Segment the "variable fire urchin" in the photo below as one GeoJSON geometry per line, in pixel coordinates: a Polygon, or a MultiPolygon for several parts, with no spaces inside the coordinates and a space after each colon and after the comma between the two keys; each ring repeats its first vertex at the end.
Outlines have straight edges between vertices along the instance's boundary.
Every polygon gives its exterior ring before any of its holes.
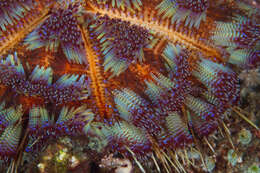
{"type": "Polygon", "coordinates": [[[158,172],[185,172],[185,158],[176,151],[184,152],[199,145],[200,142],[222,127],[227,131],[224,121],[232,110],[237,110],[240,98],[240,90],[238,74],[232,69],[256,67],[260,61],[260,27],[256,17],[231,0],[84,0],[0,0],[0,154],[2,170],[15,172],[22,161],[24,153],[34,153],[42,151],[49,141],[54,141],[64,136],[84,138],[93,136],[104,142],[105,154],[118,153],[122,156],[129,159],[139,167],[142,172],[149,170],[149,166],[142,166],[146,160],[153,160],[158,172]],[[229,8],[232,12],[222,13],[229,8]]]}

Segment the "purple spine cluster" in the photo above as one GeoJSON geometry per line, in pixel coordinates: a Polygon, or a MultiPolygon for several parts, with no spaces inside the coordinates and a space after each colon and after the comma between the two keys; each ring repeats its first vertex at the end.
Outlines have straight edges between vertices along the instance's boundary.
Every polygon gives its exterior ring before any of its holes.
{"type": "Polygon", "coordinates": [[[13,25],[19,23],[19,20],[23,18],[27,13],[29,10],[33,5],[34,4],[32,0],[1,0],[0,3],[0,30],[6,31],[6,30],[8,27],[8,25],[13,25]],[[25,7],[26,5],[26,9],[25,7]]]}
{"type": "Polygon", "coordinates": [[[53,103],[56,105],[61,105],[73,101],[77,101],[84,97],[85,99],[88,95],[87,85],[84,74],[80,77],[77,75],[64,75],[59,78],[57,82],[52,84],[49,80],[52,76],[52,74],[47,74],[46,71],[42,68],[35,67],[35,68],[28,80],[28,78],[23,71],[21,64],[18,69],[18,67],[14,65],[5,64],[1,64],[0,67],[0,83],[11,88],[15,92],[20,94],[24,94],[30,96],[38,96],[43,98],[46,103],[53,103]],[[48,79],[46,81],[43,76],[48,79]]]}
{"type": "Polygon", "coordinates": [[[256,46],[260,47],[259,46],[260,42],[260,26],[256,21],[247,19],[249,20],[243,21],[239,24],[239,26],[237,31],[239,34],[239,36],[234,38],[233,38],[235,43],[236,43],[238,48],[253,48],[256,46]]]}
{"type": "Polygon", "coordinates": [[[142,61],[144,59],[143,54],[143,49],[149,42],[149,31],[141,27],[135,25],[131,25],[130,22],[123,21],[119,19],[111,19],[106,15],[104,16],[96,16],[95,20],[93,20],[89,27],[91,38],[94,38],[96,43],[100,42],[99,47],[104,57],[104,62],[105,70],[109,69],[117,75],[119,74],[127,68],[128,64],[138,61],[142,61]]]}
{"type": "Polygon", "coordinates": [[[61,48],[69,62],[80,64],[86,64],[86,54],[80,30],[78,26],[77,18],[75,16],[79,9],[77,4],[69,4],[68,7],[53,9],[50,13],[49,17],[37,28],[32,32],[25,38],[24,43],[27,47],[27,49],[33,50],[39,48],[44,47],[48,50],[52,51],[57,52],[59,48],[61,48]]]}
{"type": "Polygon", "coordinates": [[[176,0],[177,4],[180,7],[178,8],[183,8],[189,10],[190,10],[195,13],[201,13],[205,11],[208,7],[208,0],[176,0]]]}
{"type": "Polygon", "coordinates": [[[80,46],[81,42],[79,42],[79,38],[81,38],[81,33],[78,27],[77,26],[77,21],[75,17],[73,16],[74,6],[69,6],[67,10],[61,9],[57,10],[53,12],[52,13],[50,17],[43,23],[39,30],[39,34],[41,39],[45,41],[49,41],[51,39],[56,39],[60,40],[63,44],[71,44],[75,46],[80,46]]]}

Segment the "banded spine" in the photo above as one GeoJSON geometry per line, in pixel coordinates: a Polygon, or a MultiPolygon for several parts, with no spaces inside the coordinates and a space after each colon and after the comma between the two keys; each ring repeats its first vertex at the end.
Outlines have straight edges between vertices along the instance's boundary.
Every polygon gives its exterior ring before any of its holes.
{"type": "Polygon", "coordinates": [[[1,133],[0,138],[0,156],[4,157],[11,157],[16,155],[17,154],[17,150],[19,143],[21,135],[22,129],[22,128],[21,124],[14,124],[6,127],[4,131],[1,133]]]}
{"type": "Polygon", "coordinates": [[[149,31],[143,28],[136,25],[132,25],[128,22],[123,21],[119,19],[110,19],[107,15],[101,16],[95,15],[97,16],[92,16],[95,21],[91,22],[91,23],[88,27],[90,31],[90,36],[96,39],[99,44],[96,51],[100,51],[104,57],[104,61],[103,64],[105,73],[109,71],[113,74],[111,77],[115,76],[119,76],[123,71],[125,71],[130,64],[144,61],[144,54],[143,49],[148,45],[149,41],[149,31]]]}
{"type": "Polygon", "coordinates": [[[0,1],[0,28],[2,31],[6,31],[8,29],[9,25],[12,25],[19,24],[19,21],[23,19],[29,13],[31,9],[35,8],[35,5],[33,1],[31,0],[15,0],[11,1],[7,0],[2,0],[4,1],[0,1]]]}
{"type": "Polygon", "coordinates": [[[238,82],[237,75],[226,67],[222,66],[224,65],[214,63],[208,60],[202,59],[197,65],[192,74],[198,79],[207,87],[209,91],[217,97],[224,107],[225,106],[237,102],[239,97],[238,92],[238,82]]]}
{"type": "Polygon", "coordinates": [[[158,142],[160,146],[166,149],[171,148],[171,149],[175,149],[180,147],[184,147],[190,144],[193,140],[193,138],[191,134],[188,129],[188,127],[186,123],[181,117],[180,113],[176,112],[170,112],[166,118],[166,129],[157,138],[158,138],[158,142]]]}
{"type": "Polygon", "coordinates": [[[199,28],[201,21],[205,21],[206,19],[206,13],[209,6],[208,0],[162,0],[161,3],[155,8],[158,10],[158,14],[162,16],[163,19],[167,18],[171,18],[171,23],[179,23],[184,21],[186,26],[190,27],[188,28],[196,27],[194,28],[199,28]]]}
{"type": "MultiPolygon", "coordinates": [[[[258,59],[256,64],[252,63],[252,52],[255,52],[255,50],[259,50],[260,46],[260,26],[258,22],[252,19],[245,17],[240,16],[236,16],[234,20],[234,21],[228,23],[226,22],[216,22],[216,28],[214,32],[213,30],[213,35],[211,38],[215,43],[217,45],[224,46],[222,47],[227,47],[227,49],[230,54],[228,61],[229,62],[233,64],[244,66],[255,66],[259,63],[258,59]]],[[[259,55],[258,58],[259,60],[259,55]]]]}
{"type": "Polygon", "coordinates": [[[120,151],[121,153],[130,154],[126,151],[129,151],[125,148],[128,147],[134,152],[139,155],[142,155],[146,153],[146,152],[150,152],[151,150],[152,145],[148,138],[146,133],[140,128],[136,127],[136,126],[125,121],[121,121],[117,123],[116,123],[111,127],[107,127],[109,126],[103,127],[102,131],[108,139],[109,143],[109,145],[116,151],[120,151]]]}
{"type": "Polygon", "coordinates": [[[53,73],[51,68],[47,68],[36,66],[27,80],[27,78],[22,65],[16,54],[10,55],[5,59],[1,60],[1,64],[0,69],[1,69],[0,76],[1,76],[0,83],[6,86],[11,86],[12,90],[17,93],[25,95],[43,97],[46,103],[55,103],[56,105],[60,105],[65,103],[87,99],[89,95],[87,80],[85,75],[80,76],[78,75],[71,75],[65,74],[58,79],[55,83],[52,83],[53,73]]]}
{"type": "Polygon", "coordinates": [[[0,131],[5,130],[3,129],[7,127],[7,126],[15,124],[20,118],[22,118],[23,113],[22,106],[20,105],[16,107],[13,107],[5,108],[5,104],[3,101],[0,107],[0,131]]]}
{"type": "Polygon", "coordinates": [[[138,96],[132,91],[128,89],[124,89],[123,91],[116,90],[113,92],[115,96],[115,101],[117,105],[120,109],[119,108],[120,115],[123,119],[130,120],[130,122],[140,128],[141,128],[146,131],[150,134],[158,134],[161,130],[161,125],[163,122],[162,115],[158,112],[156,111],[150,106],[148,104],[145,100],[138,96]]]}
{"type": "Polygon", "coordinates": [[[133,10],[138,10],[140,11],[143,4],[142,5],[142,0],[96,0],[96,3],[99,4],[104,5],[108,5],[112,7],[113,8],[117,8],[123,10],[128,9],[132,11],[133,10]]]}
{"type": "Polygon", "coordinates": [[[35,28],[36,28],[38,24],[45,20],[50,7],[53,3],[47,0],[38,1],[24,0],[26,1],[20,0],[3,0],[6,2],[0,1],[0,18],[4,17],[3,18],[0,23],[0,55],[3,55],[9,52],[6,51],[15,47],[22,39],[35,28]],[[46,6],[48,8],[42,8],[46,6]]]}
{"type": "Polygon", "coordinates": [[[52,51],[57,52],[60,46],[66,56],[67,60],[72,63],[87,64],[85,55],[86,55],[84,47],[80,29],[78,27],[78,21],[74,16],[79,10],[77,4],[70,4],[63,9],[59,9],[53,10],[46,20],[25,38],[24,44],[27,46],[27,49],[32,50],[43,47],[48,51],[52,51]]]}
{"type": "Polygon", "coordinates": [[[58,114],[55,112],[48,112],[46,108],[42,106],[35,106],[29,110],[29,116],[28,128],[29,132],[29,142],[26,148],[26,151],[41,149],[38,147],[42,145],[52,139],[57,139],[63,136],[77,136],[84,135],[88,134],[90,123],[94,120],[94,116],[93,112],[84,105],[77,107],[73,107],[63,106],[60,110],[58,114]]]}

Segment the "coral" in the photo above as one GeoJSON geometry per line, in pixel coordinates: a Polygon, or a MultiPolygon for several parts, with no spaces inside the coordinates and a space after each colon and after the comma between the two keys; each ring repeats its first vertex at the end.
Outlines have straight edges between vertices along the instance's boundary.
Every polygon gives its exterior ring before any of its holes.
{"type": "MultiPolygon", "coordinates": [[[[249,68],[259,63],[259,23],[251,13],[243,16],[241,8],[236,4],[232,9],[232,15],[223,16],[222,11],[227,12],[233,1],[223,1],[215,5],[214,0],[156,0],[152,1],[144,0],[53,0],[34,1],[9,0],[0,2],[0,79],[0,154],[5,170],[17,170],[22,161],[23,155],[36,153],[40,153],[51,143],[59,142],[60,138],[82,139],[88,142],[83,150],[87,150],[94,160],[109,155],[108,159],[103,160],[105,166],[113,166],[118,173],[125,167],[132,169],[134,161],[143,173],[146,168],[143,163],[149,168],[151,160],[157,172],[182,172],[194,165],[196,161],[191,161],[187,153],[194,147],[209,172],[215,168],[215,158],[208,158],[204,161],[200,150],[205,141],[211,150],[215,151],[207,139],[223,127],[232,146],[230,133],[224,122],[229,122],[229,114],[232,109],[237,112],[240,101],[240,85],[238,75],[242,66],[249,68]],[[125,158],[116,159],[112,158],[111,153],[115,153],[125,158]],[[223,9],[217,12],[213,9],[223,9]]],[[[71,160],[76,160],[69,152],[57,151],[51,158],[63,169],[71,160]]],[[[235,167],[238,156],[234,150],[229,150],[228,161],[235,167]]],[[[40,163],[39,168],[46,172],[47,164],[40,163]]],[[[246,77],[242,72],[241,79],[246,77]]],[[[250,86],[252,82],[245,81],[250,86]]]]}
{"type": "Polygon", "coordinates": [[[206,157],[205,162],[206,166],[206,170],[209,172],[212,172],[214,170],[215,166],[215,162],[214,158],[210,157],[206,157]]]}
{"type": "Polygon", "coordinates": [[[241,144],[246,145],[250,143],[252,138],[252,135],[250,131],[245,129],[243,129],[239,132],[238,136],[239,134],[239,139],[240,143],[243,143],[241,144]]]}
{"type": "Polygon", "coordinates": [[[60,144],[53,144],[49,146],[48,146],[45,153],[41,156],[40,163],[37,164],[37,166],[39,170],[39,172],[43,173],[46,172],[60,172],[65,173],[72,170],[79,165],[79,162],[86,159],[83,156],[77,155],[71,151],[71,148],[60,144]]]}
{"type": "Polygon", "coordinates": [[[242,159],[240,155],[235,151],[232,149],[231,148],[228,152],[227,159],[228,157],[228,162],[233,166],[234,166],[239,162],[241,162],[241,158],[242,159]]]}
{"type": "Polygon", "coordinates": [[[248,168],[247,173],[259,173],[260,171],[260,169],[258,165],[254,164],[252,165],[248,168]]]}

